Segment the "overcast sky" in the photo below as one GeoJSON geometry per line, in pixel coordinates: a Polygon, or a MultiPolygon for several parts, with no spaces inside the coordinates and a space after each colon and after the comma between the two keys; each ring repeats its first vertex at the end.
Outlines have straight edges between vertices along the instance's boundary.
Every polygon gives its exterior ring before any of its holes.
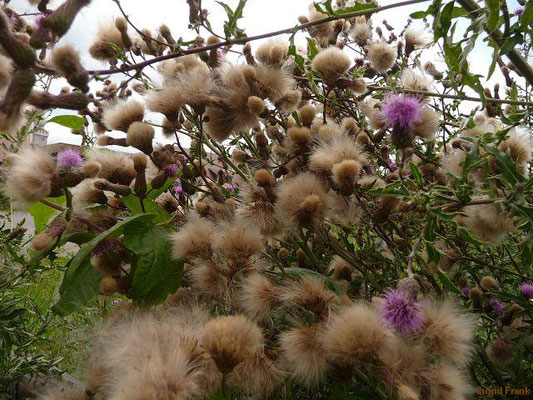
{"type": "MultiPolygon", "coordinates": [[[[133,23],[139,28],[148,28],[154,31],[163,23],[167,24],[175,38],[182,37],[187,41],[197,36],[187,28],[188,22],[188,6],[185,0],[122,0],[121,4],[133,23]]],[[[248,0],[244,13],[244,18],[238,22],[249,36],[268,32],[296,25],[298,16],[306,15],[310,0],[248,0]]],[[[81,11],[71,29],[58,44],[71,43],[80,51],[86,69],[105,68],[104,64],[90,58],[87,51],[92,37],[100,25],[111,22],[115,16],[121,15],[113,0],[93,0],[90,5],[81,11]]],[[[431,4],[427,2],[385,11],[373,17],[375,27],[385,19],[399,31],[405,26],[410,13],[419,10],[424,10],[431,4]]],[[[484,75],[491,61],[491,54],[483,44],[470,53],[470,64],[472,72],[484,75]]],[[[204,0],[202,6],[210,11],[209,18],[215,31],[219,33],[223,32],[222,28],[226,15],[222,7],[213,0],[204,0]]],[[[55,124],[47,124],[46,129],[50,132],[49,143],[61,142],[72,143],[80,143],[80,137],[70,134],[69,130],[55,124]]],[[[35,7],[31,6],[26,0],[12,0],[9,5],[20,13],[35,11],[35,7]]],[[[225,0],[232,9],[238,4],[238,0],[225,0]]],[[[381,5],[399,2],[397,0],[380,0],[381,5]]],[[[50,8],[56,7],[62,1],[51,0],[50,8]]],[[[54,87],[57,91],[63,86],[64,82],[57,82],[54,87]]],[[[516,0],[511,0],[511,12],[517,7],[516,0]]],[[[433,52],[425,52],[426,59],[434,57],[433,52]]],[[[502,80],[497,71],[493,80],[502,80]]],[[[297,37],[303,38],[306,33],[300,32],[297,37]]],[[[56,113],[67,114],[63,109],[56,113]]],[[[299,39],[296,43],[303,43],[299,39]]]]}

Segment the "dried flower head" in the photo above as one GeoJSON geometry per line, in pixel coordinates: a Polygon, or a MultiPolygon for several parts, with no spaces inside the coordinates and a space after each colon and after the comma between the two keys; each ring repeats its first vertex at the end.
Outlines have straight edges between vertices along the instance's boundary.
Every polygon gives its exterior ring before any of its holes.
{"type": "Polygon", "coordinates": [[[432,301],[426,301],[422,303],[422,312],[424,316],[424,325],[420,334],[422,339],[426,344],[431,352],[441,359],[452,363],[460,367],[467,365],[473,350],[473,342],[474,321],[472,317],[465,313],[460,311],[453,303],[446,301],[440,304],[432,301]]]}
{"type": "Polygon", "coordinates": [[[230,373],[237,365],[250,357],[255,353],[262,350],[263,344],[263,337],[261,331],[258,326],[251,322],[245,316],[224,316],[215,318],[208,322],[203,329],[202,342],[204,348],[208,351],[220,372],[224,374],[230,373]]]}
{"type": "Polygon", "coordinates": [[[349,69],[351,63],[350,59],[342,50],[337,47],[333,46],[319,52],[313,60],[311,66],[314,70],[319,72],[327,82],[332,83],[334,82],[349,69]]]}
{"type": "Polygon", "coordinates": [[[370,44],[365,47],[367,54],[368,59],[372,68],[380,73],[384,73],[393,67],[394,64],[397,57],[397,49],[394,47],[388,45],[384,42],[375,42],[370,44]]]}
{"type": "Polygon", "coordinates": [[[144,153],[148,155],[152,153],[153,149],[152,142],[155,135],[155,131],[153,127],[147,123],[139,122],[132,122],[127,130],[127,144],[136,148],[140,150],[144,153]]]}
{"type": "Polygon", "coordinates": [[[45,150],[39,149],[25,149],[11,162],[7,174],[5,184],[3,191],[12,200],[13,204],[16,208],[24,208],[50,195],[57,185],[57,176],[56,165],[53,159],[45,150]]]}
{"type": "MultiPolygon", "coordinates": [[[[492,203],[486,204],[478,204],[464,207],[464,212],[465,216],[463,219],[465,226],[472,231],[472,233],[482,240],[496,243],[502,241],[506,234],[515,229],[511,215],[501,211],[492,203]]],[[[472,200],[479,200],[488,199],[488,196],[483,195],[475,198],[472,200]]]]}
{"type": "Polygon", "coordinates": [[[341,365],[351,365],[361,362],[369,362],[377,358],[381,352],[386,351],[391,343],[392,333],[380,320],[374,310],[365,304],[359,303],[348,307],[341,310],[338,314],[333,316],[326,329],[324,336],[324,345],[329,357],[332,361],[341,365]]]}
{"type": "Polygon", "coordinates": [[[308,173],[301,173],[295,177],[284,181],[278,188],[277,192],[278,200],[276,204],[276,212],[280,221],[284,221],[286,224],[307,225],[311,225],[319,222],[324,218],[329,206],[329,199],[320,181],[315,175],[308,173]]]}
{"type": "Polygon", "coordinates": [[[285,366],[286,368],[297,381],[307,386],[315,386],[321,382],[325,378],[330,366],[327,360],[324,344],[322,337],[323,333],[320,325],[317,324],[309,326],[304,325],[282,332],[279,337],[280,347],[285,366]]]}
{"type": "Polygon", "coordinates": [[[279,291],[266,276],[259,273],[254,273],[241,280],[239,289],[237,293],[237,302],[240,308],[246,315],[254,320],[262,320],[266,318],[274,305],[278,302],[279,291]]]}
{"type": "Polygon", "coordinates": [[[130,125],[134,122],[142,121],[144,117],[144,108],[142,104],[133,100],[128,102],[122,101],[111,107],[105,109],[103,115],[103,121],[108,129],[117,130],[127,132],[130,125]]]}
{"type": "Polygon", "coordinates": [[[181,227],[178,231],[172,234],[170,239],[172,243],[172,253],[174,258],[191,257],[209,258],[212,252],[211,248],[214,230],[213,225],[206,218],[201,218],[196,214],[190,214],[187,223],[181,227]]]}

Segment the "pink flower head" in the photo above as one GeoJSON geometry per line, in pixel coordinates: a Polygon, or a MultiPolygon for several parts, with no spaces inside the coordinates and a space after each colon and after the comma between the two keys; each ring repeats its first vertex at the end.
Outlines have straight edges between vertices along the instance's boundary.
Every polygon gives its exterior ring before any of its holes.
{"type": "Polygon", "coordinates": [[[178,170],[178,166],[175,164],[170,164],[164,168],[164,172],[165,176],[170,177],[175,177],[177,174],[178,170]]]}
{"type": "Polygon", "coordinates": [[[421,309],[421,305],[411,298],[406,291],[395,289],[389,289],[386,293],[380,306],[380,311],[383,317],[389,325],[405,336],[409,334],[420,330],[424,319],[421,309]]]}
{"type": "Polygon", "coordinates": [[[225,183],[222,185],[224,189],[228,190],[230,192],[234,190],[235,189],[233,185],[229,183],[225,183]]]}
{"type": "Polygon", "coordinates": [[[533,298],[533,284],[524,283],[519,286],[520,290],[525,297],[529,298],[533,298]]]}
{"type": "Polygon", "coordinates": [[[525,9],[522,7],[520,7],[516,9],[513,13],[515,16],[519,17],[524,13],[525,9]]]}
{"type": "Polygon", "coordinates": [[[181,183],[178,183],[175,187],[175,194],[179,196],[180,195],[185,195],[186,193],[184,189],[182,188],[181,183]]]}
{"type": "Polygon", "coordinates": [[[80,153],[75,149],[71,148],[67,148],[58,153],[57,158],[57,162],[58,166],[67,169],[79,167],[83,164],[83,158],[80,153]]]}
{"type": "Polygon", "coordinates": [[[391,94],[386,97],[381,108],[381,112],[383,119],[388,126],[392,128],[397,127],[404,130],[412,128],[413,124],[421,120],[421,102],[419,98],[414,96],[399,94],[391,94]]]}
{"type": "Polygon", "coordinates": [[[489,303],[493,311],[497,312],[495,313],[499,313],[503,312],[504,308],[504,307],[500,301],[495,298],[490,298],[489,303]]]}

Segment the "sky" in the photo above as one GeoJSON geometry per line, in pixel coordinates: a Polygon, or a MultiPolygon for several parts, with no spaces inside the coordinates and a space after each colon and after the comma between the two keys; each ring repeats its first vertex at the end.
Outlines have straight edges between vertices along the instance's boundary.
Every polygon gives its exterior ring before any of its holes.
{"type": "MultiPolygon", "coordinates": [[[[167,24],[175,38],[181,37],[188,41],[196,36],[194,32],[187,29],[188,21],[188,6],[185,0],[122,0],[121,5],[132,21],[139,29],[146,28],[156,31],[157,27],[163,23],[167,24]]],[[[298,16],[307,14],[307,10],[311,2],[307,0],[248,0],[244,13],[244,18],[239,21],[239,25],[250,36],[290,27],[296,25],[298,16]]],[[[121,15],[117,6],[113,0],[93,0],[89,6],[84,8],[77,17],[70,31],[57,44],[71,43],[79,50],[86,69],[106,68],[106,65],[89,57],[88,52],[92,37],[101,25],[112,22],[114,17],[121,15]]],[[[386,20],[400,32],[412,12],[426,9],[431,3],[427,2],[384,11],[373,17],[374,26],[381,25],[381,21],[386,20]]],[[[485,75],[491,60],[491,52],[482,44],[472,51],[469,61],[472,72],[485,75]]],[[[50,122],[46,127],[50,134],[48,143],[62,142],[67,143],[81,143],[81,137],[71,134],[69,129],[50,122]]],[[[226,15],[222,7],[213,0],[204,0],[201,5],[210,11],[209,18],[214,30],[219,33],[223,32],[222,28],[226,15]]],[[[12,0],[9,5],[20,13],[35,12],[36,7],[31,5],[25,0],[12,0]]],[[[57,80],[51,90],[59,92],[65,84],[65,80],[57,80]]],[[[435,57],[435,52],[425,51],[423,61],[435,57]]],[[[297,44],[305,43],[303,31],[297,35],[297,44]]],[[[381,0],[379,4],[383,5],[400,2],[398,0],[381,0]]],[[[238,4],[238,0],[225,0],[232,9],[238,4]]],[[[51,0],[49,8],[54,8],[62,2],[59,0],[51,0]]],[[[492,79],[492,83],[503,80],[498,71],[492,79]]],[[[511,12],[517,7],[516,0],[511,0],[510,5],[511,12]]],[[[55,111],[55,115],[73,113],[65,110],[55,111]]],[[[163,141],[162,137],[158,134],[155,141],[163,141]]],[[[421,24],[420,20],[414,22],[421,24]]]]}

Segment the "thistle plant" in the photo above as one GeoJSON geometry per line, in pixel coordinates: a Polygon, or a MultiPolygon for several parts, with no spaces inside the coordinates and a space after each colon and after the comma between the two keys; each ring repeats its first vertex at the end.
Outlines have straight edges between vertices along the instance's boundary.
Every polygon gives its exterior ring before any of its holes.
{"type": "Polygon", "coordinates": [[[122,16],[101,26],[89,46],[90,56],[106,65],[96,71],[87,69],[75,45],[55,45],[91,1],[69,0],[52,11],[46,1],[36,1],[42,19],[28,20],[6,5],[0,16],[0,86],[0,129],[9,139],[33,127],[28,110],[77,109],[78,115],[57,120],[84,138],[81,150],[66,149],[53,156],[41,149],[21,148],[6,154],[2,171],[3,191],[14,207],[26,210],[38,203],[50,212],[47,224],[30,240],[31,268],[52,258],[67,241],[80,247],[69,261],[52,311],[60,318],[76,312],[97,297],[113,298],[116,304],[96,332],[83,394],[70,388],[52,387],[44,399],[92,397],[123,399],[356,398],[457,400],[471,398],[475,387],[522,386],[531,382],[533,220],[531,124],[533,70],[530,65],[533,10],[528,3],[521,13],[510,13],[505,2],[412,0],[382,5],[372,0],[314,2],[298,20],[298,26],[250,37],[239,26],[246,0],[241,0],[235,9],[223,4],[228,19],[222,28],[211,24],[207,2],[189,0],[189,27],[136,27],[129,18],[126,4],[113,0],[122,16]],[[488,42],[495,53],[486,77],[472,74],[467,56],[481,38],[488,42]],[[380,11],[414,4],[419,8],[406,23],[380,20],[380,11]],[[44,82],[51,75],[63,76],[70,86],[55,95],[44,82]],[[459,31],[457,18],[472,18],[470,29],[459,31]],[[502,82],[488,88],[488,76],[497,74],[502,82]],[[302,47],[294,38],[306,38],[302,47]]]}

